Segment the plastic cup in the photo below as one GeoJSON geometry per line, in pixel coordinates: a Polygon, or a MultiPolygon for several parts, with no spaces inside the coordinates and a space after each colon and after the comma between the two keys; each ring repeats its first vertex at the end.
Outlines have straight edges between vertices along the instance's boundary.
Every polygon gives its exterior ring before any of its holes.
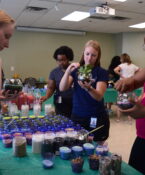
{"type": "Polygon", "coordinates": [[[45,156],[45,158],[42,162],[42,164],[45,169],[49,169],[53,167],[54,165],[54,159],[55,157],[53,153],[47,153],[45,156]]]}
{"type": "Polygon", "coordinates": [[[82,156],[83,152],[83,148],[80,146],[74,146],[73,145],[72,150],[74,157],[78,157],[82,156]]]}
{"type": "Polygon", "coordinates": [[[68,160],[71,156],[71,149],[67,147],[61,147],[59,148],[60,156],[61,158],[65,160],[68,160]]]}
{"type": "Polygon", "coordinates": [[[94,153],[95,148],[93,144],[89,143],[85,143],[84,145],[83,143],[83,146],[87,156],[93,155],[94,153]]]}

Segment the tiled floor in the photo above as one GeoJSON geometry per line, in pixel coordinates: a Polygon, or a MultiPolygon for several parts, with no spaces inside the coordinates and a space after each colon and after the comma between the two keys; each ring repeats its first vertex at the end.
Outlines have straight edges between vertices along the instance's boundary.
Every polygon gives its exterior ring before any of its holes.
{"type": "Polygon", "coordinates": [[[132,119],[132,122],[128,122],[128,118],[125,116],[121,116],[121,118],[120,122],[116,122],[116,111],[115,113],[116,108],[117,107],[113,106],[113,115],[110,116],[110,124],[111,122],[110,131],[110,136],[108,140],[107,140],[110,151],[110,152],[117,153],[121,155],[122,155],[122,159],[126,162],[128,162],[129,157],[132,145],[136,137],[136,134],[135,121],[136,120],[132,119]]]}

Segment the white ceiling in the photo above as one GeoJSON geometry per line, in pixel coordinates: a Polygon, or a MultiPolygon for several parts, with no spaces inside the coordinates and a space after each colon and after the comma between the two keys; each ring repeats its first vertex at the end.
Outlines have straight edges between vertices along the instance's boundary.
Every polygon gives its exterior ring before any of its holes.
{"type": "MultiPolygon", "coordinates": [[[[16,20],[17,26],[37,27],[42,28],[62,29],[69,30],[87,31],[94,32],[115,33],[124,32],[141,31],[145,31],[145,29],[132,29],[127,26],[135,24],[145,22],[145,0],[128,0],[125,2],[119,2],[112,0],[0,0],[0,9],[4,9],[8,13],[16,20]],[[107,2],[109,7],[115,8],[116,12],[116,16],[129,18],[125,20],[114,20],[106,16],[105,19],[98,19],[88,18],[83,20],[79,22],[75,22],[61,21],[61,18],[72,12],[77,10],[82,11],[88,12],[92,8],[107,2]],[[24,9],[28,6],[41,7],[48,8],[43,12],[31,12],[24,9]]],[[[95,16],[98,17],[98,15],[95,16]]],[[[105,16],[100,16],[103,17],[105,16]]]]}

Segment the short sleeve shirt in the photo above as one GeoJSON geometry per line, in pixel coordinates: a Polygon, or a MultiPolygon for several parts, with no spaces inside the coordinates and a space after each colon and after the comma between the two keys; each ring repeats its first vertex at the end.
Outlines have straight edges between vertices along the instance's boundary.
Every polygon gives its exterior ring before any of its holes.
{"type": "Polygon", "coordinates": [[[59,89],[59,85],[62,78],[65,72],[63,71],[62,70],[60,67],[58,67],[54,69],[50,72],[49,79],[50,80],[54,80],[56,84],[56,90],[54,94],[56,96],[61,96],[63,98],[72,98],[73,89],[71,88],[70,88],[67,90],[63,92],[60,92],[59,89]]]}
{"type": "Polygon", "coordinates": [[[123,77],[126,78],[133,76],[135,73],[139,68],[139,67],[133,64],[131,64],[123,63],[118,66],[121,68],[121,72],[120,72],[123,77]]]}
{"type": "MultiPolygon", "coordinates": [[[[78,70],[76,70],[70,75],[73,77],[74,83],[73,103],[73,108],[72,113],[80,117],[85,117],[85,118],[94,116],[99,117],[100,114],[101,116],[101,113],[105,113],[104,101],[103,99],[99,101],[96,100],[92,97],[90,95],[86,90],[82,89],[78,83],[78,70]]],[[[107,71],[100,67],[94,67],[92,71],[92,77],[94,80],[93,84],[92,82],[92,87],[96,88],[96,83],[99,82],[107,82],[108,80],[108,75],[107,71]]]]}

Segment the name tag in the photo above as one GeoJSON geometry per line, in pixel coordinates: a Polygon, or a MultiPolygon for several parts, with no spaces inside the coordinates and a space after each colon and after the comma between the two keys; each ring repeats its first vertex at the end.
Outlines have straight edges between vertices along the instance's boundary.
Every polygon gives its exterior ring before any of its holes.
{"type": "Polygon", "coordinates": [[[97,118],[91,117],[90,122],[90,127],[92,128],[96,128],[97,124],[97,118]]]}
{"type": "Polygon", "coordinates": [[[60,95],[58,98],[58,102],[59,104],[62,103],[62,97],[60,95]]]}

